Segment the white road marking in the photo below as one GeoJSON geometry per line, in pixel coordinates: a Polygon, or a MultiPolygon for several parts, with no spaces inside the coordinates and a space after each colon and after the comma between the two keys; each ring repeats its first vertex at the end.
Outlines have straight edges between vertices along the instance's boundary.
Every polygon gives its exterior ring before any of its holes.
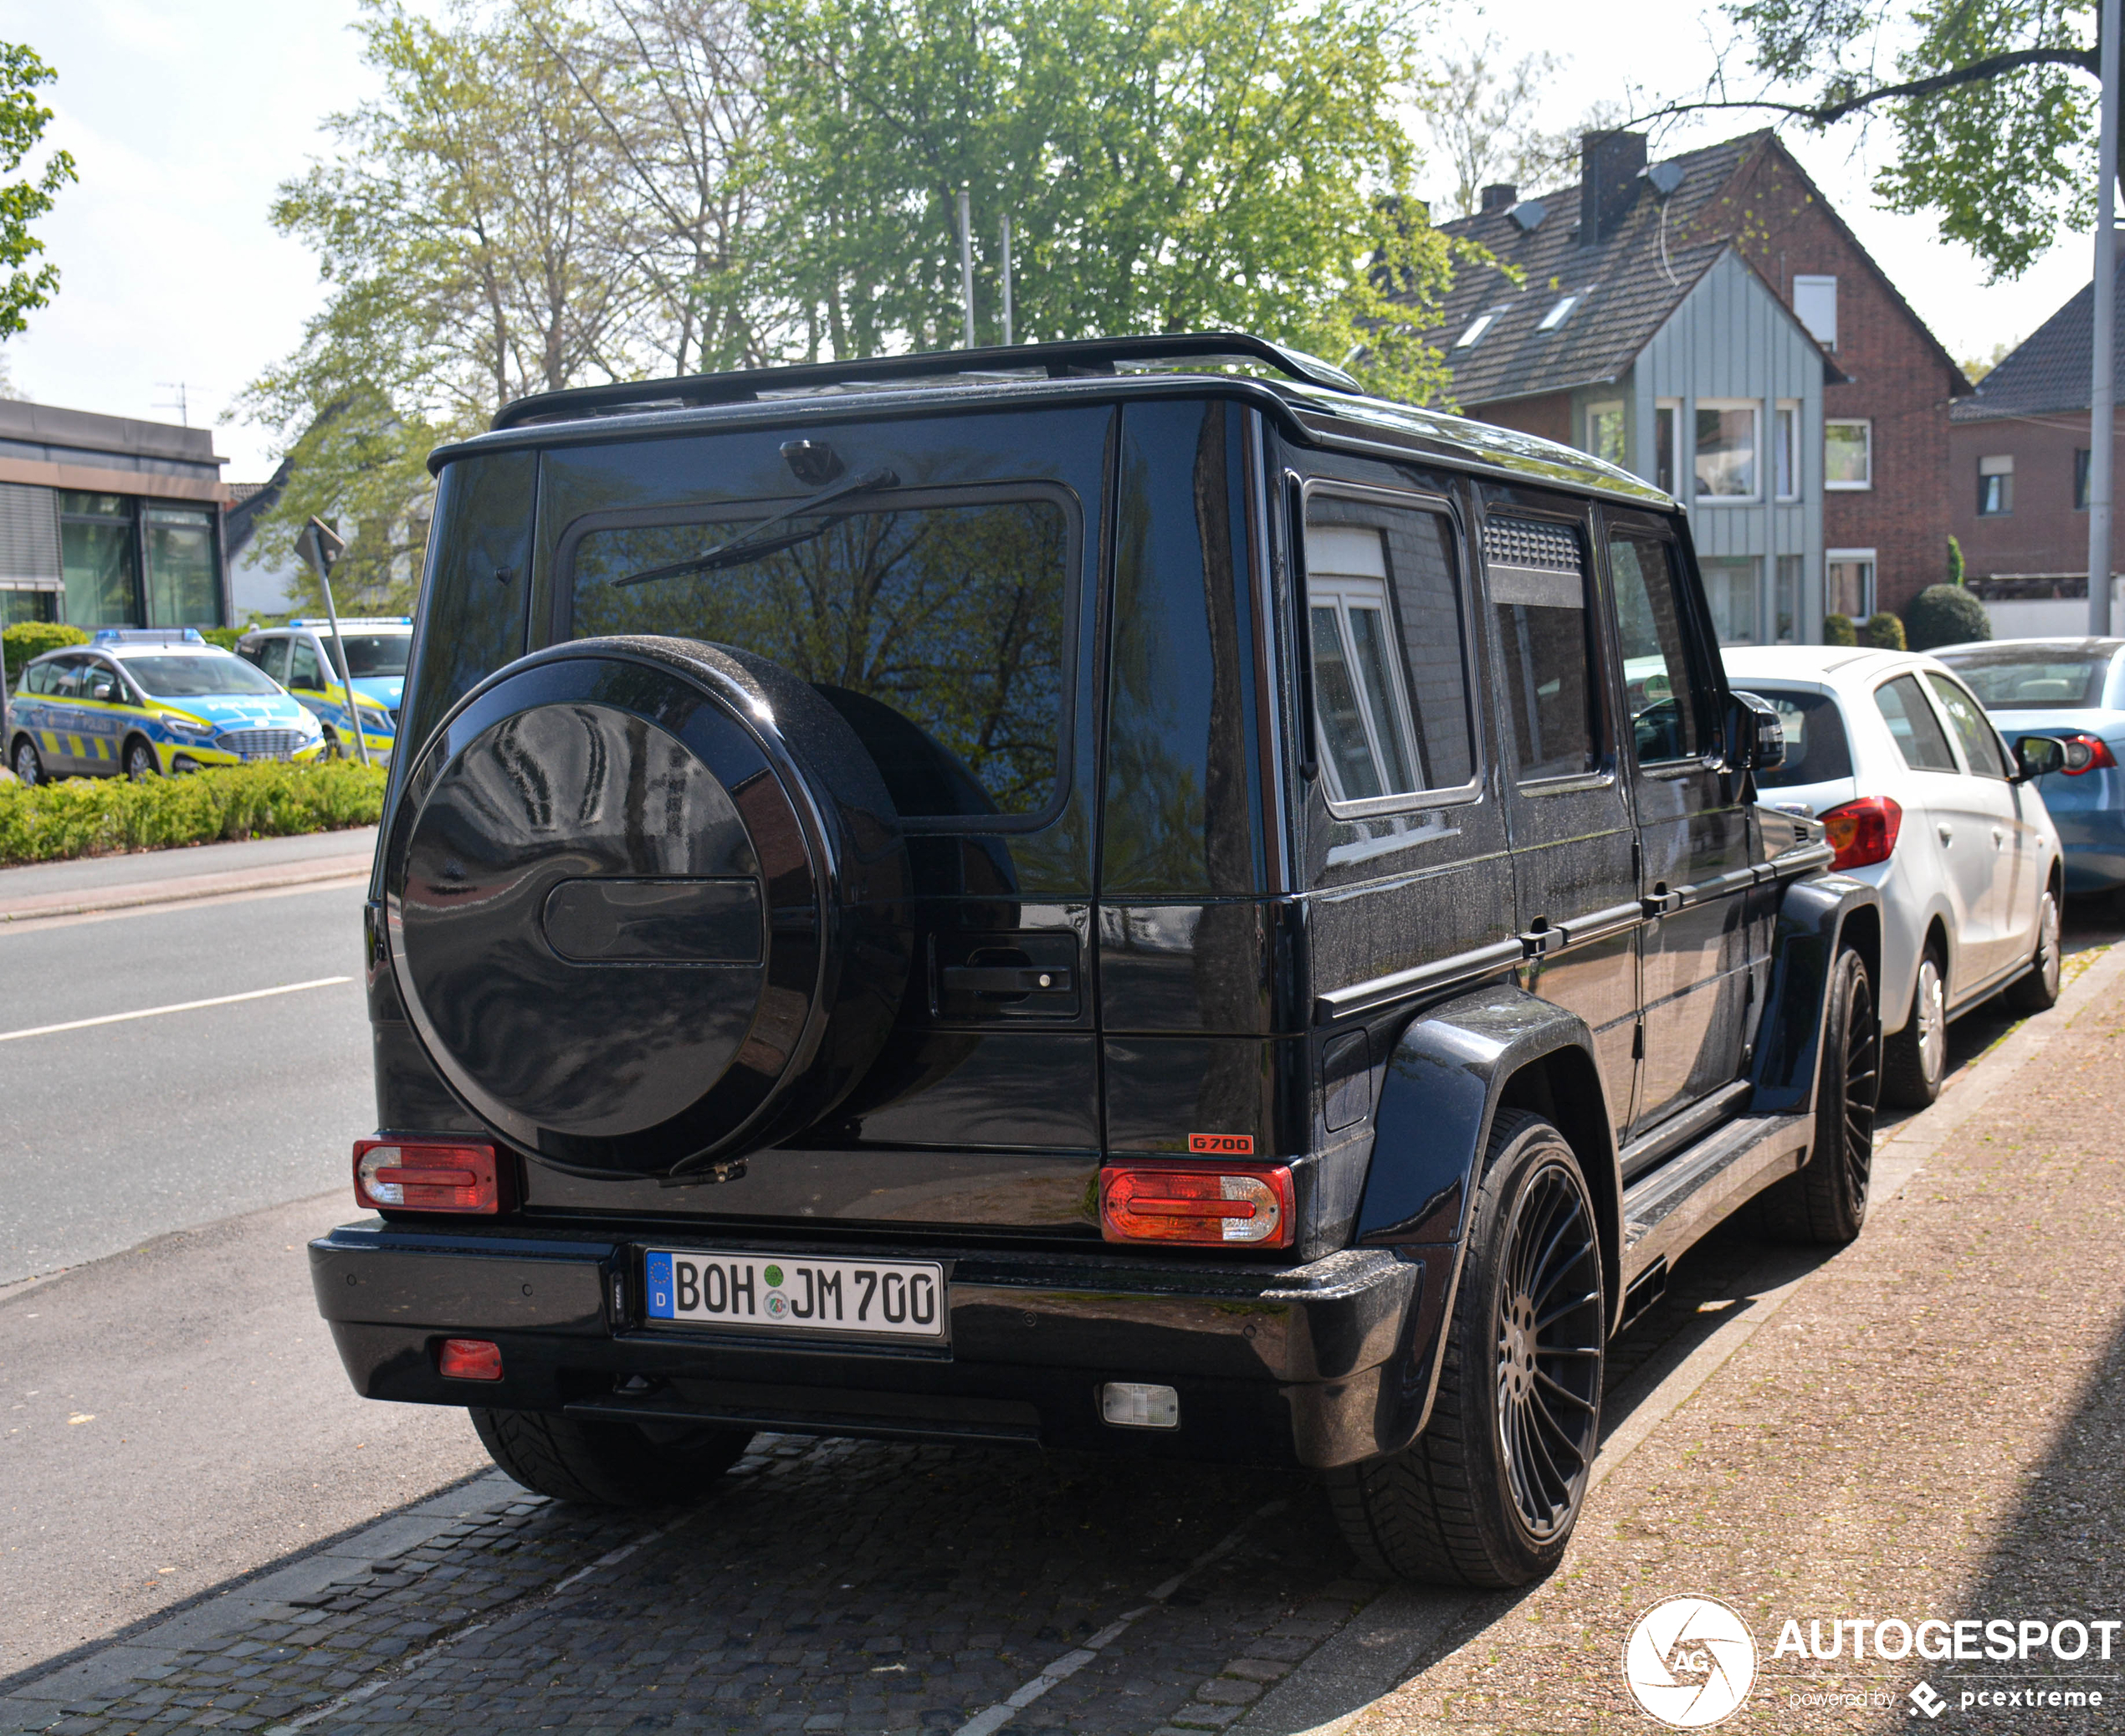
{"type": "Polygon", "coordinates": [[[351,982],[352,976],[343,975],[244,992],[8,1032],[0,1033],[0,1042],[221,1006],[351,982]]]}

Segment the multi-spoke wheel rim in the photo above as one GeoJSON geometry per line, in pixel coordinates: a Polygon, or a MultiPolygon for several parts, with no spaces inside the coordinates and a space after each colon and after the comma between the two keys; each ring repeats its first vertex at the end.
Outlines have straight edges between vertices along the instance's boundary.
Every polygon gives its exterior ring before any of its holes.
{"type": "Polygon", "coordinates": [[[1918,1054],[1924,1077],[1929,1083],[1938,1080],[1944,1072],[1947,1023],[1944,989],[1938,965],[1929,954],[1920,964],[1915,1013],[1919,1020],[1918,1054]]]}
{"type": "Polygon", "coordinates": [[[28,744],[25,743],[16,756],[16,771],[18,781],[24,786],[33,786],[38,780],[39,767],[36,755],[28,744]]]}
{"type": "Polygon", "coordinates": [[[1520,1191],[1507,1244],[1496,1330],[1498,1428],[1511,1493],[1523,1524],[1537,1542],[1549,1539],[1569,1526],[1580,1499],[1595,1444],[1604,1338],[1598,1247],[1583,1188],[1564,1160],[1551,1160],[1539,1168],[1520,1191]]]}
{"type": "Polygon", "coordinates": [[[2062,973],[2061,937],[2061,921],[2056,898],[2047,891],[2041,905],[2038,965],[2047,995],[2056,996],[2062,973]]]}
{"type": "Polygon", "coordinates": [[[138,744],[128,754],[126,769],[129,776],[136,781],[141,781],[153,774],[156,768],[148,751],[138,744]]]}
{"type": "Polygon", "coordinates": [[[1871,1173],[1872,1144],[1879,1093],[1879,1028],[1872,1008],[1871,990],[1864,973],[1855,973],[1847,1000],[1842,1063],[1843,1107],[1843,1168],[1855,1215],[1863,1211],[1867,1199],[1871,1173]]]}

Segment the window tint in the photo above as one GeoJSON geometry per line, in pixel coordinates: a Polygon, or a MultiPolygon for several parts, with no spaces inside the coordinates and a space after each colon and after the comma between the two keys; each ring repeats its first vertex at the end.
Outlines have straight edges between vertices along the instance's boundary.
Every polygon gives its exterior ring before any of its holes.
{"type": "Polygon", "coordinates": [[[653,633],[730,644],[769,658],[812,684],[867,742],[904,816],[928,817],[1037,814],[1057,797],[1064,704],[1066,593],[1073,522],[1058,498],[966,499],[761,526],[761,517],[591,530],[576,548],[571,635],[653,633]],[[768,546],[728,565],[622,585],[615,581],[694,559],[760,528],[768,546]]]}
{"type": "Polygon", "coordinates": [[[1677,569],[1667,545],[1650,537],[1612,535],[1609,545],[1634,750],[1641,765],[1697,757],[1704,751],[1706,735],[1699,684],[1693,680],[1677,589],[1677,569]]]}
{"type": "Polygon", "coordinates": [[[2035,653],[2022,649],[2006,653],[1959,653],[1948,660],[1987,710],[2101,706],[2112,654],[2109,651],[2087,655],[2056,651],[2035,653]]]}
{"type": "Polygon", "coordinates": [[[1912,769],[1953,772],[1959,770],[1944,734],[1913,677],[1907,675],[1892,679],[1875,690],[1875,704],[1887,724],[1906,765],[1912,769]]]}
{"type": "MultiPolygon", "coordinates": [[[[356,679],[404,676],[411,640],[410,632],[388,633],[346,633],[341,636],[347,662],[356,679]]],[[[325,648],[335,668],[341,667],[338,652],[328,638],[325,648]]]]}
{"type": "Polygon", "coordinates": [[[1436,512],[1315,492],[1308,499],[1306,560],[1315,704],[1328,792],[1334,801],[1355,801],[1462,786],[1474,776],[1458,597],[1447,520],[1436,512]]]}
{"type": "Polygon", "coordinates": [[[1853,770],[1847,733],[1837,702],[1829,694],[1804,690],[1784,690],[1745,681],[1741,688],[1764,699],[1778,711],[1784,734],[1787,756],[1779,766],[1755,773],[1759,788],[1771,789],[1814,784],[1851,776],[1853,770]]]}
{"type": "Polygon", "coordinates": [[[284,637],[268,641],[260,665],[268,674],[285,685],[289,674],[291,641],[284,637]]]}
{"type": "Polygon", "coordinates": [[[292,672],[286,683],[290,688],[309,691],[322,692],[324,685],[322,666],[315,647],[309,640],[292,641],[292,672]]]}
{"type": "Polygon", "coordinates": [[[1928,670],[1926,676],[1961,744],[1969,768],[1974,775],[2005,779],[2011,773],[1998,740],[1979,704],[1971,695],[1951,679],[1928,670]]]}
{"type": "Polygon", "coordinates": [[[1582,774],[1595,768],[1600,751],[1591,672],[1597,667],[1580,539],[1567,526],[1493,516],[1486,525],[1487,576],[1499,629],[1508,713],[1512,718],[1518,777],[1522,781],[1582,774]]]}

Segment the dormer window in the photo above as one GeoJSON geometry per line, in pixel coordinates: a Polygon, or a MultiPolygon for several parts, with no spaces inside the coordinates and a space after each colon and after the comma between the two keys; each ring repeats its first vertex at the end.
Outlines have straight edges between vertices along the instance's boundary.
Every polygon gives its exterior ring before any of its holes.
{"type": "Polygon", "coordinates": [[[1498,318],[1502,310],[1492,310],[1481,314],[1472,320],[1456,341],[1453,347],[1457,350],[1470,348],[1476,345],[1498,318]]]}
{"type": "Polygon", "coordinates": [[[1539,323],[1538,330],[1544,331],[1554,331],[1561,327],[1582,299],[1577,293],[1562,296],[1548,311],[1539,323]]]}

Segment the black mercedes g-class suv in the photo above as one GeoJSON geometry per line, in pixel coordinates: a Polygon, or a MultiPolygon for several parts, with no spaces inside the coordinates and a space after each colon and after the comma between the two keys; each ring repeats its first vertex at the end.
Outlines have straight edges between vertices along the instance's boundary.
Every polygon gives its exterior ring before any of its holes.
{"type": "Polygon", "coordinates": [[[1878,1047],[1874,893],[1834,873],[1818,827],[1754,805],[1751,770],[1782,753],[1774,719],[1726,687],[1684,518],[1670,498],[1595,459],[1523,435],[1365,397],[1341,371],[1252,337],[1216,334],[927,355],[546,393],[432,458],[440,486],[366,926],[380,1130],[355,1147],[357,1200],[378,1215],[311,1244],[315,1293],[356,1387],[374,1398],[465,1406],[497,1462],[527,1486],[568,1500],[647,1504],[699,1494],[760,1430],[1050,1447],[1317,1468],[1361,1554],[1400,1575],[1495,1586],[1527,1582],[1561,1558],[1595,1450],[1606,1343],[1656,1295],[1679,1252],[1746,1201],[1800,1238],[1848,1241],[1866,1213],[1878,1047]]]}

